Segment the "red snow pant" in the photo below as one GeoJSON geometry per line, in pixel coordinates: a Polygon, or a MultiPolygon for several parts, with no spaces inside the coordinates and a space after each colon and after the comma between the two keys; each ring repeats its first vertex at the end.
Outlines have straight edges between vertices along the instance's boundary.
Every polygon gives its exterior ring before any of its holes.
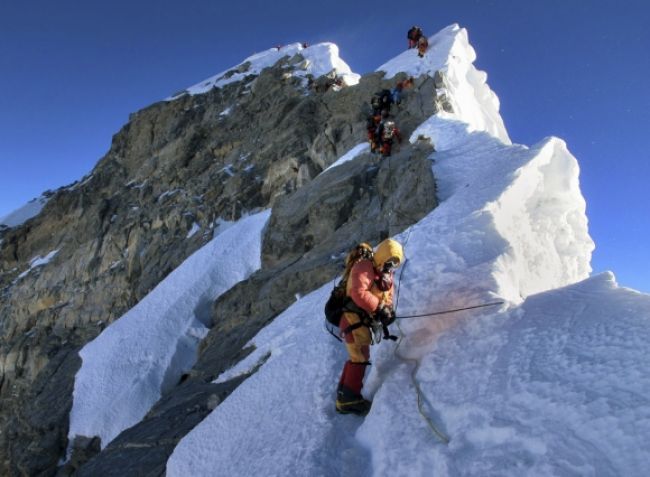
{"type": "Polygon", "coordinates": [[[347,312],[343,314],[340,323],[340,330],[350,359],[345,364],[338,384],[346,387],[356,394],[360,395],[366,368],[369,358],[369,347],[371,343],[371,336],[369,328],[365,326],[358,327],[344,334],[342,333],[351,325],[360,323],[361,319],[357,314],[347,312]]]}

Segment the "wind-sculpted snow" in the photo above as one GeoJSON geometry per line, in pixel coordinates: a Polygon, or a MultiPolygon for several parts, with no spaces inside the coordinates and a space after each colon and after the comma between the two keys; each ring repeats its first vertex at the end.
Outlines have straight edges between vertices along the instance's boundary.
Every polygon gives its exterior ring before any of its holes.
{"type": "Polygon", "coordinates": [[[438,115],[430,118],[411,135],[411,142],[421,136],[430,137],[436,148],[434,172],[438,180],[438,195],[443,204],[426,220],[431,220],[437,240],[430,244],[424,238],[421,246],[432,251],[426,255],[449,268],[449,263],[454,263],[453,268],[471,272],[474,284],[482,283],[484,289],[515,302],[530,294],[566,285],[586,278],[591,271],[590,260],[594,245],[588,233],[585,202],[579,187],[579,168],[576,160],[568,151],[563,141],[556,138],[549,138],[530,148],[519,145],[507,145],[483,132],[473,132],[463,123],[438,115]]]}
{"type": "Polygon", "coordinates": [[[198,343],[208,331],[205,325],[210,318],[210,308],[214,299],[261,267],[261,235],[271,211],[265,211],[242,219],[224,231],[191,256],[169,275],[137,305],[103,331],[99,336],[80,351],[83,363],[75,379],[69,436],[100,436],[103,448],[122,431],[140,421],[160,396],[165,387],[175,385],[182,373],[194,365],[198,343]]]}
{"type": "Polygon", "coordinates": [[[429,38],[429,48],[423,58],[419,58],[415,49],[407,50],[378,68],[377,70],[386,72],[386,77],[391,78],[401,71],[416,77],[423,75],[433,76],[438,70],[445,76],[445,87],[437,91],[438,95],[446,95],[453,108],[452,117],[468,124],[471,130],[485,131],[509,145],[510,140],[499,112],[499,99],[486,83],[487,74],[476,69],[472,63],[477,59],[473,47],[469,44],[467,30],[454,23],[429,38]]]}
{"type": "Polygon", "coordinates": [[[309,47],[305,47],[299,43],[294,43],[282,47],[269,49],[251,56],[238,65],[226,71],[222,72],[195,85],[187,88],[186,92],[193,95],[204,93],[215,87],[219,88],[241,80],[250,75],[258,75],[265,68],[272,66],[285,57],[291,58],[295,55],[301,55],[303,59],[292,67],[292,75],[299,77],[305,77],[308,73],[315,78],[333,71],[349,86],[358,84],[360,76],[352,72],[349,66],[339,56],[338,46],[332,43],[320,43],[309,47]]]}

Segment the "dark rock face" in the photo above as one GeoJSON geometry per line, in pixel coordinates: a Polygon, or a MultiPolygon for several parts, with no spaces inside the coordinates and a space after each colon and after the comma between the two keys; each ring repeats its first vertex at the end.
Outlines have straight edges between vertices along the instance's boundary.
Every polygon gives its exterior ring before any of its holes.
{"type": "MultiPolygon", "coordinates": [[[[342,154],[365,139],[365,117],[368,100],[376,90],[394,85],[377,74],[365,76],[359,85],[338,91],[307,91],[298,79],[286,76],[286,61],[255,76],[204,94],[158,103],[132,115],[128,124],[114,136],[112,146],[87,178],[55,192],[40,214],[19,227],[0,230],[0,475],[54,475],[67,447],[67,432],[75,374],[81,365],[78,350],[139,301],[188,256],[210,239],[217,219],[236,220],[245,212],[273,206],[272,218],[263,241],[263,269],[219,298],[214,307],[214,327],[202,345],[198,362],[185,381],[165,395],[143,422],[124,432],[98,455],[93,435],[76,443],[72,460],[58,472],[64,475],[160,475],[175,444],[238,384],[234,382],[216,387],[208,382],[244,355],[243,344],[295,300],[295,294],[308,292],[334,277],[340,268],[338,257],[359,240],[373,242],[404,229],[435,207],[435,189],[426,146],[403,145],[389,161],[366,156],[321,173],[342,154]],[[57,251],[49,263],[30,269],[30,260],[57,251]],[[201,231],[190,235],[197,224],[201,231]]],[[[417,125],[436,110],[433,78],[421,78],[406,95],[395,119],[406,138],[417,125]]]]}

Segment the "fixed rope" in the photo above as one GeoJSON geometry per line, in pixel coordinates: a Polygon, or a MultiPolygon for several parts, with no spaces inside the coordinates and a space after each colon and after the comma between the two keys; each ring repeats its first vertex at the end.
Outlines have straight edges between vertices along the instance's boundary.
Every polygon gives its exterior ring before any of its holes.
{"type": "Polygon", "coordinates": [[[503,301],[499,301],[460,308],[422,314],[402,316],[396,316],[396,319],[410,319],[415,318],[435,316],[453,313],[468,310],[486,307],[500,305],[506,303],[503,301]]]}

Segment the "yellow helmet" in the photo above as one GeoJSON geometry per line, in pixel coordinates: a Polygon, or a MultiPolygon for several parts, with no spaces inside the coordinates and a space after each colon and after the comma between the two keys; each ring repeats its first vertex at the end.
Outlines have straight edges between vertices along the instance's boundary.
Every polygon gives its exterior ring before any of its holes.
{"type": "Polygon", "coordinates": [[[404,262],[404,256],[403,249],[400,243],[392,239],[386,239],[377,246],[377,249],[374,254],[374,263],[376,268],[382,268],[385,262],[389,261],[392,257],[398,260],[397,267],[404,262]]]}

